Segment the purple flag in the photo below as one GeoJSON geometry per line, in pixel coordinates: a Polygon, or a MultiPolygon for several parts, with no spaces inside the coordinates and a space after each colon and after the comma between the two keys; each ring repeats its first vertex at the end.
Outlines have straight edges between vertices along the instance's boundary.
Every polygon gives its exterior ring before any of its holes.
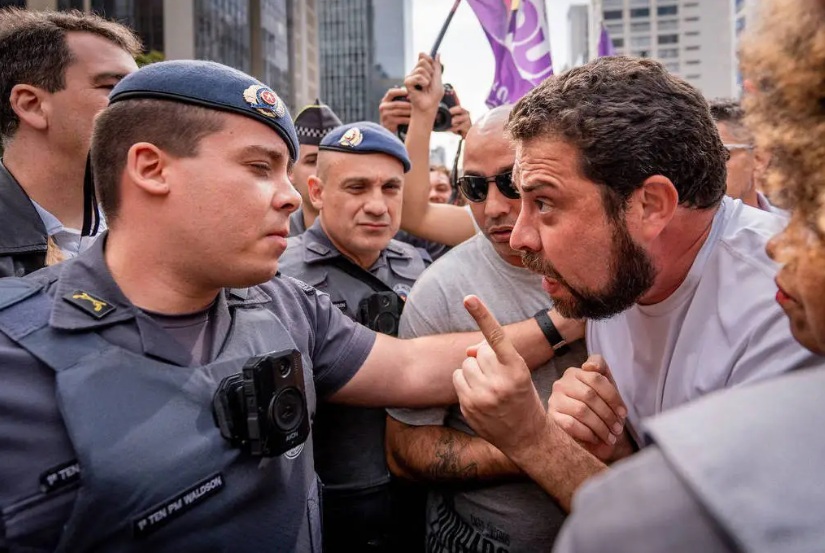
{"type": "Polygon", "coordinates": [[[486,102],[487,106],[492,108],[503,104],[514,103],[535,86],[553,73],[548,30],[544,0],[493,0],[468,0],[484,30],[492,49],[496,64],[494,82],[486,102]]]}
{"type": "Polygon", "coordinates": [[[601,26],[601,31],[599,39],[597,51],[598,57],[611,56],[615,56],[615,49],[611,39],[608,30],[603,23],[601,26]]]}

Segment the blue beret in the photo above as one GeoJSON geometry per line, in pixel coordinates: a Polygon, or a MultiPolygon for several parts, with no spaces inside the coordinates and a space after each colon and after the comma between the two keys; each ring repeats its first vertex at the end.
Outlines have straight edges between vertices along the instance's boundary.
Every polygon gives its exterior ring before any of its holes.
{"type": "Polygon", "coordinates": [[[389,155],[399,160],[403,165],[405,173],[410,170],[411,164],[405,146],[393,133],[381,126],[371,122],[364,121],[349,124],[338,127],[327,134],[320,143],[319,150],[326,150],[357,154],[368,154],[381,153],[389,155]]]}
{"type": "Polygon", "coordinates": [[[115,86],[109,97],[110,103],[131,99],[160,99],[192,104],[212,109],[225,111],[247,116],[271,127],[286,142],[293,162],[297,159],[299,145],[293,122],[285,105],[274,91],[256,79],[240,71],[215,62],[194,60],[178,60],[150,64],[127,76],[115,86]]]}

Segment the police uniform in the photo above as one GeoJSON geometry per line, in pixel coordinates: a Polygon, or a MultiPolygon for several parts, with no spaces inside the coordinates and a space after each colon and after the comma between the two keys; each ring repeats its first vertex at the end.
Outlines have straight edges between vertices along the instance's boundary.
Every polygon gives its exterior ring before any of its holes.
{"type": "MultiPolygon", "coordinates": [[[[311,439],[266,463],[232,446],[221,434],[213,419],[212,398],[221,379],[239,372],[248,358],[277,350],[298,350],[303,364],[306,403],[310,419],[315,414],[316,400],[341,388],[362,365],[374,343],[374,333],[344,317],[325,294],[286,276],[254,287],[222,290],[209,311],[212,348],[202,365],[149,314],[131,304],[114,281],[104,260],[105,234],[90,249],[71,260],[22,278],[0,279],[0,503],[0,551],[58,551],[179,552],[224,551],[321,551],[319,488],[313,467],[311,439]]],[[[213,62],[177,61],[152,64],[125,78],[112,90],[111,103],[137,98],[167,99],[248,116],[271,127],[285,140],[294,159],[298,147],[290,117],[275,93],[248,75],[213,62]]]]}
{"type": "MultiPolygon", "coordinates": [[[[319,146],[322,139],[332,130],[343,123],[329,106],[321,103],[320,99],[316,99],[315,104],[305,106],[297,115],[295,119],[295,128],[299,144],[304,145],[319,146]]],[[[299,208],[290,217],[290,236],[298,236],[307,230],[304,219],[303,208],[299,208]]]]}
{"type": "MultiPolygon", "coordinates": [[[[319,407],[314,429],[315,465],[324,486],[324,504],[325,544],[332,550],[389,550],[386,534],[390,532],[390,475],[385,461],[384,446],[385,413],[383,409],[370,409],[323,404],[319,407]]],[[[376,292],[375,285],[357,277],[359,268],[352,264],[355,272],[344,270],[338,265],[343,261],[349,263],[324,232],[319,218],[304,234],[289,239],[287,249],[279,262],[283,273],[299,279],[329,294],[333,304],[349,317],[356,319],[361,302],[376,292]]],[[[384,153],[402,161],[405,172],[410,168],[404,145],[393,135],[381,127],[368,123],[355,123],[332,131],[322,142],[320,149],[356,154],[384,153]]],[[[391,240],[367,272],[405,299],[417,278],[427,265],[417,248],[395,240],[391,240]]]]}

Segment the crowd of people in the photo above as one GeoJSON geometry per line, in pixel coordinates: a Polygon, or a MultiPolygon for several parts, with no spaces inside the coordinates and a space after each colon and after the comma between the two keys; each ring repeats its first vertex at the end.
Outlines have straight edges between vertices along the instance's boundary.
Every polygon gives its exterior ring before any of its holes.
{"type": "Polygon", "coordinates": [[[450,108],[451,128],[463,140],[453,168],[430,165],[429,145],[444,89],[439,59],[421,53],[403,86],[388,90],[380,105],[381,122],[344,122],[320,99],[291,116],[276,90],[242,72],[211,61],[166,61],[137,68],[138,38],[120,23],[83,13],[0,9],[0,472],[0,552],[92,551],[503,552],[813,552],[825,550],[825,487],[818,464],[824,458],[825,324],[825,126],[821,84],[825,78],[825,1],[764,0],[759,20],[747,30],[740,57],[746,85],[742,100],[710,99],[653,60],[606,56],[543,81],[514,105],[498,106],[474,119],[460,103],[450,108]]]}

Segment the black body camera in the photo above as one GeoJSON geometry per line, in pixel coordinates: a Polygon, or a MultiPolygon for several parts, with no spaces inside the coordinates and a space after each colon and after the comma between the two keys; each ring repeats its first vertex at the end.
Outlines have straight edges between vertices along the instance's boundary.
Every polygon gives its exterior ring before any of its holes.
{"type": "MultiPolygon", "coordinates": [[[[449,131],[452,126],[452,115],[449,110],[458,104],[456,93],[451,84],[444,83],[444,93],[440,101],[436,117],[433,126],[433,131],[438,132],[449,131]]],[[[408,125],[398,125],[398,135],[401,140],[405,140],[406,134],[408,130],[408,125]]],[[[401,101],[410,102],[407,95],[395,98],[394,101],[401,101]]]]}
{"type": "Polygon", "coordinates": [[[260,457],[272,457],[280,455],[306,441],[310,430],[301,357],[297,350],[285,350],[251,358],[244,365],[241,372],[227,377],[222,380],[213,398],[213,415],[223,437],[253,456],[260,457]]]}
{"type": "Polygon", "coordinates": [[[395,292],[389,291],[375,293],[362,300],[359,305],[357,321],[372,330],[392,336],[398,336],[399,322],[403,307],[403,301],[395,292]]]}

